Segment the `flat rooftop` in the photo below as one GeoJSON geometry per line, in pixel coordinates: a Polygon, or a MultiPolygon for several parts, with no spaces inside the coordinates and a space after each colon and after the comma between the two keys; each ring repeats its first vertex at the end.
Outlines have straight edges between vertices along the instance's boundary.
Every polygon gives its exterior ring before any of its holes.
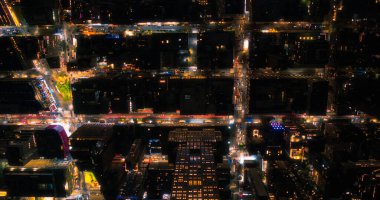
{"type": "Polygon", "coordinates": [[[71,160],[63,160],[45,159],[35,159],[30,161],[24,166],[10,166],[6,168],[9,171],[36,171],[41,170],[60,169],[65,169],[69,167],[73,164],[73,161],[71,160]]]}
{"type": "Polygon", "coordinates": [[[71,135],[70,139],[81,140],[105,140],[109,139],[112,135],[113,131],[113,125],[111,124],[104,124],[100,123],[98,124],[85,124],[80,127],[71,135]]]}

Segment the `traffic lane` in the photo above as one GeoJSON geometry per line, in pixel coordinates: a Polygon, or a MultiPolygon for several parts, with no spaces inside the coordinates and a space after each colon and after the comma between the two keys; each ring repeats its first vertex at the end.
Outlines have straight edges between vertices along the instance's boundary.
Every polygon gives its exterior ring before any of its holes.
{"type": "Polygon", "coordinates": [[[6,12],[8,11],[5,2],[4,4],[4,0],[0,0],[0,15],[2,16],[3,20],[4,20],[7,22],[2,25],[9,26],[15,25],[11,22],[10,16],[9,18],[9,13],[6,12]]]}

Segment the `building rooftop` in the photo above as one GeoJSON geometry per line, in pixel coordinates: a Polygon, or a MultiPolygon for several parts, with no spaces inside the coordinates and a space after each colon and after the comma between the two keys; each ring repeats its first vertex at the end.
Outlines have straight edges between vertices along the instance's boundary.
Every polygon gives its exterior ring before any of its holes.
{"type": "Polygon", "coordinates": [[[100,123],[98,124],[85,124],[80,127],[72,134],[70,138],[72,139],[79,140],[107,140],[111,138],[113,131],[113,125],[110,124],[106,124],[100,123]]]}
{"type": "Polygon", "coordinates": [[[27,163],[24,167],[29,168],[66,168],[68,165],[72,163],[72,161],[68,160],[61,160],[43,159],[35,159],[37,160],[32,160],[27,163]]]}

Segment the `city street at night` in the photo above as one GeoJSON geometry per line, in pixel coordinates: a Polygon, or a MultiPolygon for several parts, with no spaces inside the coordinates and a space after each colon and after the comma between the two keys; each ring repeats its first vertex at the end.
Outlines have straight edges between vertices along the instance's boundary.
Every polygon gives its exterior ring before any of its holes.
{"type": "Polygon", "coordinates": [[[285,199],[316,200],[329,199],[380,200],[380,66],[380,0],[95,0],[0,0],[0,199],[19,200],[220,200],[281,200],[285,199]]]}

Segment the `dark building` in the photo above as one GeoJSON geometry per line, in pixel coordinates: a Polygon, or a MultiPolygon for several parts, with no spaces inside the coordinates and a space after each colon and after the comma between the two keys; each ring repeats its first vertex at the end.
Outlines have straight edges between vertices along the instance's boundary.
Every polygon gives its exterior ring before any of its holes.
{"type": "Polygon", "coordinates": [[[376,34],[376,26],[370,23],[368,24],[362,24],[358,23],[357,27],[351,27],[342,25],[342,27],[337,27],[336,31],[333,35],[333,41],[332,58],[331,62],[338,72],[342,73],[346,73],[345,69],[348,67],[352,67],[357,69],[357,74],[361,76],[364,72],[364,69],[370,69],[372,70],[377,68],[377,64],[379,60],[378,56],[379,52],[378,48],[379,38],[376,34]]]}
{"type": "Polygon", "coordinates": [[[285,143],[284,136],[286,131],[284,126],[280,123],[275,121],[270,121],[265,127],[263,130],[263,139],[265,143],[265,145],[264,152],[262,152],[263,157],[269,160],[281,160],[285,158],[285,143]]]}
{"type": "Polygon", "coordinates": [[[56,125],[50,125],[48,126],[1,126],[1,144],[3,152],[2,158],[6,158],[8,160],[8,164],[14,166],[22,166],[26,164],[29,160],[36,158],[42,157],[52,159],[60,159],[67,158],[69,149],[68,144],[67,135],[65,131],[62,126],[56,125]]]}
{"type": "Polygon", "coordinates": [[[48,63],[50,68],[55,69],[59,69],[61,66],[61,62],[60,57],[56,56],[54,57],[50,57],[46,58],[46,60],[48,63]]]}
{"type": "Polygon", "coordinates": [[[1,154],[0,155],[0,159],[7,162],[6,157],[7,145],[8,147],[9,140],[13,134],[12,135],[12,131],[16,128],[13,126],[6,126],[2,125],[4,126],[0,126],[0,150],[1,154]]]}
{"type": "Polygon", "coordinates": [[[352,191],[348,194],[342,194],[342,196],[355,198],[356,197],[361,197],[364,199],[376,199],[380,198],[380,194],[377,190],[380,188],[379,184],[379,172],[380,164],[378,160],[362,160],[362,161],[342,163],[342,177],[344,177],[344,181],[342,181],[342,185],[347,191],[347,189],[352,191]]]}
{"type": "Polygon", "coordinates": [[[331,7],[332,5],[330,0],[313,0],[309,1],[309,9],[308,13],[309,15],[309,19],[316,22],[320,22],[328,20],[329,15],[331,11],[331,7]]]}
{"type": "Polygon", "coordinates": [[[33,84],[36,80],[34,79],[2,79],[0,82],[0,113],[7,114],[20,113],[18,114],[37,113],[43,110],[43,108],[41,104],[36,98],[37,95],[33,84]]]}
{"type": "Polygon", "coordinates": [[[159,51],[160,69],[171,68],[187,67],[188,65],[189,48],[188,47],[188,35],[186,34],[171,33],[171,34],[166,33],[164,34],[153,34],[153,51],[159,51]]]}
{"type": "Polygon", "coordinates": [[[8,143],[6,152],[6,157],[8,161],[8,164],[14,166],[22,166],[31,160],[36,152],[37,148],[36,149],[36,145],[34,133],[30,131],[20,130],[15,132],[13,136],[10,137],[8,143]]]}
{"type": "Polygon", "coordinates": [[[325,198],[336,198],[340,197],[351,198],[357,198],[374,199],[378,198],[379,194],[376,190],[379,186],[374,182],[378,183],[378,170],[379,164],[377,160],[364,160],[353,162],[352,161],[335,163],[329,161],[329,160],[322,157],[311,157],[310,161],[311,165],[311,172],[313,180],[323,193],[325,198]]]}
{"type": "Polygon", "coordinates": [[[185,33],[155,33],[151,35],[142,36],[138,36],[131,39],[127,38],[127,42],[134,40],[132,43],[135,42],[134,46],[129,46],[130,49],[135,59],[132,59],[131,63],[135,65],[139,68],[145,70],[165,70],[175,68],[184,68],[189,66],[189,43],[188,41],[189,35],[185,33]]]}
{"type": "Polygon", "coordinates": [[[255,125],[257,124],[250,124],[247,128],[247,149],[250,155],[257,154],[255,153],[260,152],[262,155],[265,154],[266,146],[264,139],[264,133],[265,135],[267,130],[265,126],[261,124],[255,125]]]}
{"type": "Polygon", "coordinates": [[[27,24],[32,25],[54,25],[60,22],[61,16],[61,8],[60,1],[56,0],[36,0],[32,1],[26,0],[21,0],[21,4],[20,4],[23,16],[26,20],[27,24]]]}
{"type": "Polygon", "coordinates": [[[250,113],[307,113],[313,115],[322,115],[326,114],[328,85],[326,81],[309,81],[305,79],[251,79],[251,87],[250,113]]]}
{"type": "MultiPolygon", "coordinates": [[[[4,177],[4,169],[8,166],[7,162],[8,161],[4,159],[0,159],[0,191],[3,192],[3,195],[5,191],[6,193],[6,187],[4,177]]],[[[5,196],[4,194],[3,196],[5,196]]]]}
{"type": "Polygon", "coordinates": [[[209,32],[200,33],[198,37],[197,56],[197,63],[199,68],[207,70],[218,69],[227,69],[233,67],[235,36],[234,32],[220,31],[207,31],[209,32]]]}
{"type": "Polygon", "coordinates": [[[329,59],[330,47],[328,41],[326,40],[327,36],[322,30],[320,25],[315,25],[314,30],[310,31],[305,30],[301,31],[293,31],[288,26],[297,26],[295,22],[293,25],[280,25],[278,29],[284,29],[278,32],[276,28],[271,32],[266,25],[257,25],[263,30],[252,32],[250,54],[250,66],[252,69],[263,68],[271,68],[274,70],[281,70],[295,68],[308,68],[312,67],[317,68],[323,68],[328,63],[329,59]]]}
{"type": "Polygon", "coordinates": [[[379,194],[374,191],[376,187],[373,183],[378,180],[374,177],[378,168],[378,160],[380,155],[376,147],[380,144],[378,139],[376,139],[376,132],[372,125],[352,123],[348,120],[335,120],[325,124],[324,129],[326,144],[322,157],[315,154],[310,154],[308,161],[312,167],[312,177],[314,181],[322,191],[326,198],[335,198],[344,196],[346,198],[355,198],[359,197],[371,199],[379,194]]]}
{"type": "Polygon", "coordinates": [[[158,112],[174,112],[178,109],[181,114],[202,114],[213,113],[217,115],[230,115],[233,111],[232,99],[233,85],[233,79],[178,79],[170,78],[161,83],[161,89],[158,97],[159,101],[155,110],[158,112]]]}
{"type": "Polygon", "coordinates": [[[106,78],[84,79],[80,80],[72,85],[74,104],[74,109],[75,113],[88,114],[113,113],[128,113],[135,112],[139,109],[146,108],[154,108],[154,100],[157,94],[158,79],[154,78],[126,78],[120,77],[118,78],[106,78]]]}
{"type": "Polygon", "coordinates": [[[356,125],[349,122],[343,121],[336,121],[338,122],[326,123],[324,131],[326,140],[325,150],[324,153],[328,159],[333,162],[350,161],[365,160],[373,158],[378,158],[378,152],[369,149],[375,144],[378,143],[378,139],[374,139],[375,135],[369,132],[362,129],[356,125]]]}
{"type": "Polygon", "coordinates": [[[168,1],[155,0],[151,1],[144,1],[139,5],[140,13],[139,18],[145,20],[152,20],[152,19],[160,21],[168,20],[181,21],[187,21],[198,22],[203,20],[214,19],[218,18],[220,13],[218,12],[217,1],[215,0],[202,0],[188,1],[190,0],[178,1],[172,0],[168,1]]]}
{"type": "Polygon", "coordinates": [[[295,62],[300,65],[303,66],[310,66],[323,67],[328,63],[329,57],[329,45],[328,41],[324,40],[315,40],[314,37],[310,36],[311,37],[300,37],[302,38],[296,45],[295,62]]]}
{"type": "Polygon", "coordinates": [[[262,200],[267,200],[269,195],[268,194],[267,190],[261,179],[261,175],[259,170],[256,168],[249,168],[247,171],[248,180],[251,186],[252,186],[253,192],[257,198],[257,199],[262,200]]]}
{"type": "Polygon", "coordinates": [[[102,23],[123,24],[130,23],[134,21],[137,13],[136,12],[135,4],[138,1],[107,0],[93,1],[91,2],[83,0],[76,0],[71,2],[71,11],[72,21],[78,23],[82,23],[90,21],[94,23],[102,23]]]}
{"type": "Polygon", "coordinates": [[[250,68],[255,69],[262,68],[271,67],[276,69],[287,68],[292,65],[288,55],[286,55],[286,51],[282,48],[283,43],[288,43],[280,40],[281,35],[273,33],[274,34],[266,34],[258,32],[252,32],[251,42],[250,46],[251,46],[249,55],[250,57],[250,68]],[[272,57],[272,59],[269,58],[272,57]]]}
{"type": "Polygon", "coordinates": [[[74,101],[74,112],[79,113],[95,114],[104,113],[128,113],[135,112],[139,109],[148,108],[153,108],[154,112],[158,113],[165,112],[175,112],[178,110],[183,114],[201,114],[214,113],[218,115],[227,115],[232,114],[233,110],[232,100],[233,80],[220,78],[214,79],[182,79],[182,77],[178,77],[132,78],[120,78],[108,79],[101,78],[97,79],[83,79],[72,85],[74,101]]]}
{"type": "Polygon", "coordinates": [[[227,199],[231,198],[231,191],[229,187],[230,183],[231,176],[230,171],[231,170],[228,161],[225,159],[223,159],[223,162],[217,164],[216,173],[218,185],[219,194],[219,198],[222,199],[227,199]]]}
{"type": "Polygon", "coordinates": [[[146,189],[147,193],[147,199],[162,199],[165,195],[169,196],[172,192],[173,176],[174,169],[174,165],[173,164],[165,163],[151,163],[148,168],[146,182],[144,188],[146,189]]]}
{"type": "Polygon", "coordinates": [[[174,68],[183,68],[189,65],[189,59],[188,34],[184,33],[154,33],[149,35],[124,36],[116,34],[100,35],[80,35],[76,37],[78,41],[77,56],[77,61],[71,64],[75,66],[72,70],[77,69],[82,70],[97,66],[105,65],[112,66],[112,69],[124,69],[127,65],[131,65],[142,70],[164,70],[174,68]]]}
{"type": "Polygon", "coordinates": [[[87,169],[91,169],[96,165],[100,167],[101,171],[103,171],[103,168],[107,168],[111,162],[114,156],[115,152],[114,144],[112,144],[113,129],[113,125],[103,124],[96,124],[92,125],[88,124],[80,127],[71,135],[69,140],[71,148],[70,152],[74,159],[78,159],[77,164],[79,168],[87,169]]]}
{"type": "MultiPolygon", "coordinates": [[[[125,172],[125,159],[123,156],[116,154],[113,159],[111,165],[110,169],[105,173],[103,174],[104,178],[103,176],[104,181],[103,181],[101,186],[103,193],[107,199],[115,198],[116,194],[120,188],[124,188],[121,186],[127,175],[128,178],[128,176],[125,172]]],[[[131,188],[131,185],[126,186],[131,188]]],[[[133,185],[136,182],[132,182],[133,185]]]]}
{"type": "Polygon", "coordinates": [[[89,125],[84,125],[77,129],[77,131],[72,134],[69,139],[71,148],[70,152],[73,158],[77,160],[76,163],[80,170],[86,170],[93,171],[97,180],[100,184],[104,196],[114,196],[117,190],[119,182],[115,181],[112,185],[108,182],[113,180],[111,174],[112,176],[112,163],[115,153],[115,145],[112,141],[113,131],[113,126],[103,124],[91,125],[87,124],[89,125]],[[108,175],[109,179],[105,177],[108,175]]]}
{"type": "Polygon", "coordinates": [[[86,21],[90,21],[96,23],[129,24],[129,23],[145,21],[186,21],[199,22],[203,20],[218,19],[222,10],[218,9],[219,1],[213,0],[197,0],[193,1],[189,0],[178,1],[174,0],[165,1],[159,0],[148,0],[140,1],[134,0],[130,1],[114,0],[107,1],[103,0],[94,2],[90,2],[81,0],[77,0],[73,2],[72,10],[73,22],[82,23],[86,21]]]}
{"type": "Polygon", "coordinates": [[[35,135],[37,145],[38,149],[38,155],[47,159],[63,159],[68,157],[69,155],[69,150],[68,137],[66,132],[62,126],[58,125],[49,125],[44,129],[40,130],[36,130],[35,135]]]}
{"type": "Polygon", "coordinates": [[[331,1],[327,0],[311,0],[307,1],[301,0],[259,0],[255,1],[252,1],[252,21],[266,22],[279,21],[281,20],[286,21],[306,21],[321,22],[327,19],[331,8],[331,1]]]}
{"type": "Polygon", "coordinates": [[[370,114],[375,116],[379,116],[380,108],[377,102],[379,97],[379,93],[380,81],[377,79],[360,77],[352,79],[343,78],[337,79],[338,86],[337,99],[337,113],[340,115],[356,114],[362,112],[370,114]]]}
{"type": "Polygon", "coordinates": [[[308,102],[307,113],[310,115],[316,115],[321,116],[326,115],[327,109],[329,85],[330,84],[326,81],[312,81],[309,85],[308,102]]]}
{"type": "Polygon", "coordinates": [[[295,0],[257,0],[252,2],[252,20],[255,21],[267,22],[283,20],[286,21],[302,21],[307,18],[307,1],[295,0]]]}
{"type": "Polygon", "coordinates": [[[332,20],[334,23],[334,30],[332,33],[332,60],[331,64],[341,73],[346,73],[345,69],[348,67],[352,67],[361,71],[357,74],[363,73],[363,69],[375,69],[379,60],[378,55],[379,50],[378,49],[379,38],[376,34],[377,26],[379,18],[378,9],[379,11],[379,2],[370,0],[356,1],[340,0],[338,1],[334,1],[334,8],[332,14],[332,20]]]}
{"type": "MultiPolygon", "coordinates": [[[[84,170],[93,171],[101,186],[101,191],[107,199],[115,199],[125,176],[125,162],[121,156],[126,156],[130,151],[134,152],[132,143],[135,141],[135,136],[133,130],[130,126],[122,126],[107,124],[85,124],[78,128],[69,138],[71,148],[70,152],[73,158],[77,160],[76,163],[80,170],[84,170]]],[[[145,148],[142,144],[139,148],[145,148]]],[[[125,160],[129,162],[134,160],[125,160]]],[[[127,158],[130,159],[131,155],[127,158]]]]}
{"type": "Polygon", "coordinates": [[[245,4],[246,0],[225,0],[225,14],[230,15],[234,15],[238,14],[240,15],[245,13],[245,4]]]}
{"type": "MultiPolygon", "coordinates": [[[[299,153],[313,153],[318,154],[323,152],[325,147],[325,138],[322,131],[323,126],[315,126],[311,123],[306,123],[299,126],[298,127],[303,140],[301,140],[298,142],[302,143],[301,141],[305,142],[305,138],[307,140],[306,144],[304,144],[306,147],[304,151],[299,153]]],[[[296,141],[298,144],[297,140],[296,141]]]]}
{"type": "Polygon", "coordinates": [[[356,60],[355,58],[358,53],[357,48],[358,50],[358,43],[359,33],[355,32],[351,29],[344,29],[336,33],[337,42],[335,43],[335,47],[333,52],[332,50],[332,55],[334,63],[336,66],[336,68],[341,68],[349,66],[353,66],[355,64],[356,60]]]}
{"type": "Polygon", "coordinates": [[[145,141],[144,141],[140,139],[135,139],[130,148],[126,153],[126,157],[125,158],[126,162],[125,167],[126,170],[135,170],[140,165],[140,161],[142,160],[145,141]]]}
{"type": "MultiPolygon", "coordinates": [[[[379,145],[379,140],[375,138],[376,132],[367,124],[360,124],[352,123],[348,120],[334,120],[327,123],[323,126],[326,141],[325,148],[322,154],[309,151],[307,160],[311,168],[311,174],[312,178],[326,198],[335,198],[339,197],[352,198],[356,198],[361,197],[366,199],[369,195],[374,197],[378,194],[373,190],[378,186],[375,186],[369,177],[373,177],[376,173],[376,169],[378,169],[378,159],[380,155],[375,146],[379,145]]],[[[372,180],[376,182],[376,178],[372,180]]]]}
{"type": "Polygon", "coordinates": [[[22,37],[16,36],[18,37],[0,37],[0,46],[2,47],[0,50],[0,71],[14,71],[31,69],[33,66],[32,60],[37,59],[39,52],[39,38],[35,37],[22,37]]]}
{"type": "Polygon", "coordinates": [[[356,0],[337,0],[335,5],[337,6],[338,10],[337,21],[346,21],[357,20],[361,20],[366,19],[372,21],[378,21],[379,13],[377,12],[379,8],[379,2],[375,0],[376,1],[370,0],[364,0],[360,1],[356,0]]]}
{"type": "Polygon", "coordinates": [[[279,199],[295,199],[302,198],[300,191],[301,191],[301,187],[297,185],[295,181],[293,181],[289,173],[287,165],[287,162],[283,161],[276,161],[272,163],[271,163],[268,169],[267,175],[268,179],[268,190],[269,196],[274,196],[279,199]]]}
{"type": "Polygon", "coordinates": [[[278,33],[273,33],[267,34],[259,32],[252,32],[250,53],[250,68],[254,69],[270,67],[274,69],[286,69],[294,65],[291,61],[289,52],[285,50],[285,44],[289,44],[294,37],[290,33],[288,36],[284,36],[278,33]]]}
{"type": "Polygon", "coordinates": [[[17,167],[11,166],[4,169],[4,176],[7,189],[8,197],[13,197],[17,198],[24,197],[52,197],[61,198],[70,196],[71,193],[74,187],[74,180],[73,176],[74,170],[74,163],[71,161],[60,161],[39,159],[41,160],[32,160],[24,166],[17,167]]]}
{"type": "Polygon", "coordinates": [[[121,68],[124,62],[127,61],[127,54],[126,43],[125,39],[120,35],[114,35],[110,34],[108,35],[90,35],[92,36],[82,35],[76,36],[77,42],[78,47],[76,52],[77,54],[77,60],[75,64],[73,64],[77,66],[74,69],[84,70],[92,67],[96,67],[99,62],[105,62],[108,64],[114,64],[117,68],[121,68]]]}

